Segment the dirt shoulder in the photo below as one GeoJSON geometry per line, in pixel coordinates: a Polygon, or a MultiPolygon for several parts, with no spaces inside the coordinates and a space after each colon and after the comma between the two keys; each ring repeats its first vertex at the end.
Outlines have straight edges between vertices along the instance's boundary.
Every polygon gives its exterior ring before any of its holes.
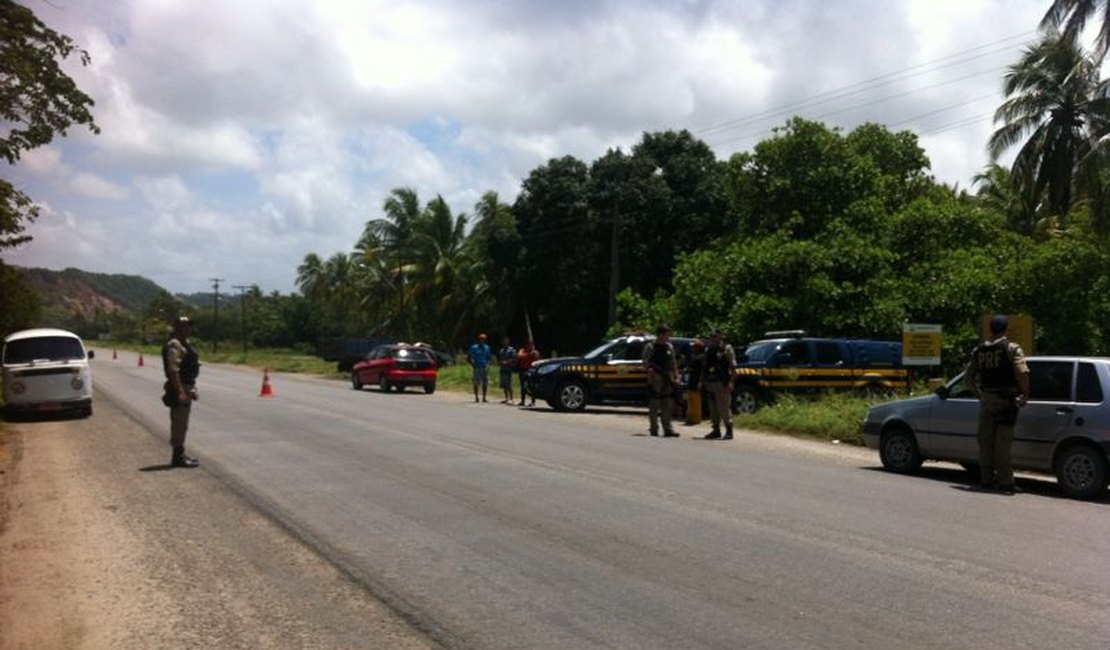
{"type": "Polygon", "coordinates": [[[86,649],[154,648],[426,648],[435,646],[386,606],[233,493],[203,469],[167,469],[168,446],[103,399],[98,401],[93,419],[5,423],[0,436],[0,650],[53,648],[86,649]]]}

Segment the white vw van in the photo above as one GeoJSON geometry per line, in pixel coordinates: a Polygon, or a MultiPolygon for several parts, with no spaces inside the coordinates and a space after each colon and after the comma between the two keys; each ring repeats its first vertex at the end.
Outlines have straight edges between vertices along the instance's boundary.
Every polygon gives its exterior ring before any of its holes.
{"type": "Polygon", "coordinates": [[[91,416],[93,388],[88,362],[95,354],[91,351],[86,351],[80,338],[71,332],[59,329],[40,328],[16,332],[5,337],[0,355],[0,370],[2,374],[4,407],[10,413],[33,411],[53,411],[74,410],[86,417],[91,416]]]}

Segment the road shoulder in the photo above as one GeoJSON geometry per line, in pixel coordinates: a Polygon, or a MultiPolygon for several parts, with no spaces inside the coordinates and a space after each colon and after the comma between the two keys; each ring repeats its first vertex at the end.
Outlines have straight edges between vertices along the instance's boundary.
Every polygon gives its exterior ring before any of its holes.
{"type": "Polygon", "coordinates": [[[100,400],[91,419],[5,423],[0,441],[0,650],[31,648],[320,648],[353,647],[426,648],[435,646],[397,614],[231,491],[206,470],[167,469],[169,447],[106,401],[100,400]]]}

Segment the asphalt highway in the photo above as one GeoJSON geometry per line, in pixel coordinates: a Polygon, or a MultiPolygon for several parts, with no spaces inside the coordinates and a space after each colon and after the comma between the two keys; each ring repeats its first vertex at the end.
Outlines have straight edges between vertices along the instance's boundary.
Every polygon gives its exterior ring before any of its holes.
{"type": "MultiPolygon", "coordinates": [[[[695,440],[708,429],[679,427],[680,439],[649,438],[643,410],[603,409],[576,414],[475,403],[466,394],[357,391],[341,381],[271,374],[272,397],[260,397],[261,373],[243,368],[203,365],[188,446],[207,472],[316,551],[441,646],[467,648],[790,648],[795,650],[841,648],[1107,648],[1110,637],[1110,500],[1081,503],[1059,497],[1051,478],[1022,480],[1025,492],[1011,497],[967,491],[964,475],[954,466],[933,465],[914,478],[885,473],[873,452],[741,431],[733,443],[695,440]]],[[[93,366],[97,397],[124,411],[162,445],[168,435],[168,417],[158,398],[163,379],[157,358],[140,368],[132,354],[99,350],[93,366]]]]}

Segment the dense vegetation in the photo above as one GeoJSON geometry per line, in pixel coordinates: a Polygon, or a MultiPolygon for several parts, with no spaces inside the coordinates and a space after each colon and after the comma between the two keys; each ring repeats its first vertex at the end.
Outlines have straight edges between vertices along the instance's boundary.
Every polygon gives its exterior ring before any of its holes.
{"type": "MultiPolygon", "coordinates": [[[[1007,98],[996,114],[997,130],[985,147],[996,157],[1016,152],[1012,167],[988,166],[970,193],[936,182],[915,134],[869,123],[845,132],[801,117],[790,120],[752,150],[719,161],[707,145],[686,131],[646,132],[630,150],[614,149],[589,162],[567,156],[551,160],[527,174],[512,204],[490,191],[469,213],[456,212],[438,195],[424,202],[412,188],[393,189],[348,251],[307,254],[298,269],[298,295],[264,294],[255,286],[217,320],[210,306],[192,307],[199,337],[237,342],[241,331],[251,346],[309,346],[323,336],[373,335],[424,341],[455,350],[480,331],[522,339],[531,331],[544,352],[582,350],[606,334],[670,320],[681,333],[697,334],[720,325],[736,343],[756,338],[769,329],[802,328],[818,334],[898,338],[904,321],[943,324],[947,365],[960,364],[983,312],[1029,313],[1035,318],[1037,353],[1110,354],[1108,279],[1110,210],[1105,143],[1110,124],[1110,100],[1099,72],[1105,47],[1087,53],[1075,41],[1074,21],[1107,4],[1054,1],[1040,37],[1004,75],[1007,98]]],[[[143,305],[141,314],[105,314],[90,327],[121,337],[149,335],[183,306],[163,291],[143,305]]],[[[2,301],[19,301],[1,326],[36,318],[25,296],[4,290],[2,301]]]]}

